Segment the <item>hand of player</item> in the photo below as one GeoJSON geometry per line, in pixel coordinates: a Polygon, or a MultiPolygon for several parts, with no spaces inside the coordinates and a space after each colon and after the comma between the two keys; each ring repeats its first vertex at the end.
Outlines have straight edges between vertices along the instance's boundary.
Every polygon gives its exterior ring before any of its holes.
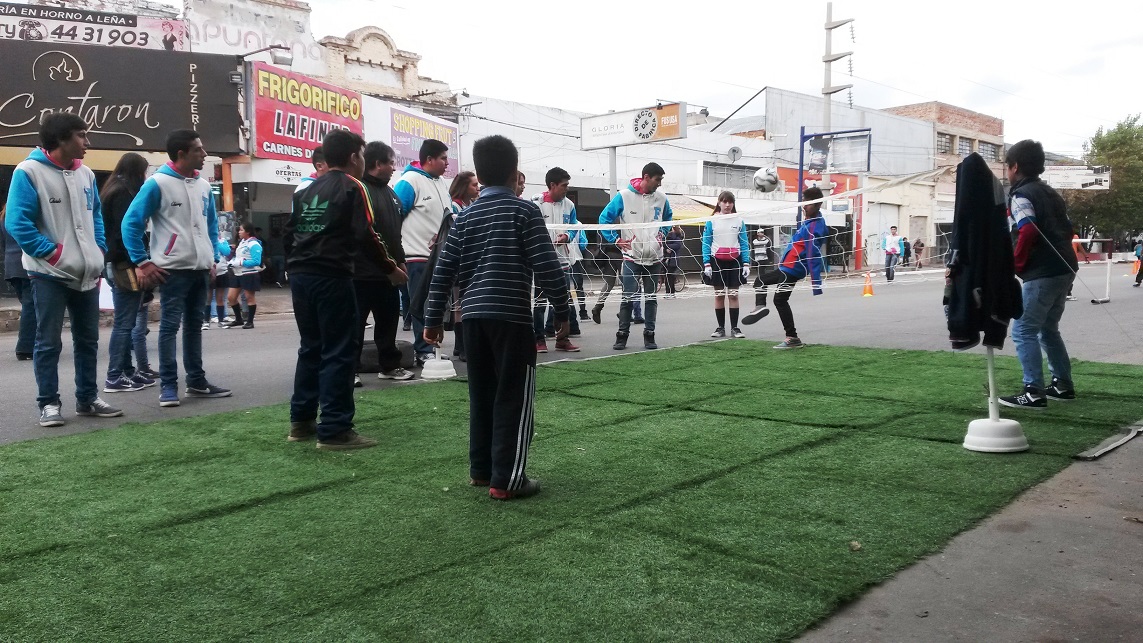
{"type": "Polygon", "coordinates": [[[169,272],[158,267],[152,263],[148,262],[136,267],[136,276],[141,290],[146,290],[165,282],[169,272]]]}
{"type": "Polygon", "coordinates": [[[401,266],[397,266],[394,271],[387,276],[391,284],[399,286],[408,282],[408,276],[404,269],[403,270],[403,263],[401,266]]]}
{"type": "Polygon", "coordinates": [[[630,250],[632,245],[632,240],[628,239],[619,238],[615,243],[616,247],[622,250],[630,250]]]}
{"type": "Polygon", "coordinates": [[[703,275],[708,279],[712,278],[713,273],[712,268],[709,264],[705,264],[703,271],[703,275]]]}
{"type": "Polygon", "coordinates": [[[742,269],[742,278],[744,281],[748,279],[750,273],[750,269],[749,265],[744,265],[742,269]]]}
{"type": "Polygon", "coordinates": [[[555,241],[556,244],[567,244],[570,238],[567,233],[560,233],[557,237],[555,241]]]}
{"type": "Polygon", "coordinates": [[[423,338],[426,343],[439,348],[440,344],[443,339],[443,328],[439,326],[430,328],[426,327],[423,331],[423,338]]]}
{"type": "Polygon", "coordinates": [[[569,321],[565,319],[565,320],[555,322],[554,327],[557,342],[568,338],[570,333],[570,325],[569,321]]]}

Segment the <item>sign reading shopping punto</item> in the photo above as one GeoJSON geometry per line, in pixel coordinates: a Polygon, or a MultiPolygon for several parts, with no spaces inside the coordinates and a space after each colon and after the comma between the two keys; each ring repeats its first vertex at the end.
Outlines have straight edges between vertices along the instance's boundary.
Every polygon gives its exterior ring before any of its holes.
{"type": "Polygon", "coordinates": [[[251,152],[254,157],[290,161],[309,161],[314,147],[318,146],[328,132],[334,129],[345,129],[361,135],[364,129],[361,95],[357,92],[341,88],[264,63],[251,63],[251,90],[254,108],[254,144],[251,152]]]}

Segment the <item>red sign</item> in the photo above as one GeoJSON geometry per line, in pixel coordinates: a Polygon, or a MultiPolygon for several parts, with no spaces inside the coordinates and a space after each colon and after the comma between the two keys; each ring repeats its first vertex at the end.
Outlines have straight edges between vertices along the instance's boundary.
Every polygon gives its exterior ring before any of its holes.
{"type": "Polygon", "coordinates": [[[314,147],[320,145],[325,135],[333,129],[344,129],[363,135],[364,125],[361,96],[358,92],[341,88],[264,63],[252,63],[252,94],[254,98],[255,130],[253,157],[292,161],[309,161],[314,147]]]}
{"type": "MultiPolygon", "coordinates": [[[[859,187],[858,177],[854,175],[832,173],[829,180],[834,184],[834,190],[828,194],[839,194],[859,187]]],[[[797,183],[798,173],[797,168],[778,167],[779,178],[784,185],[785,191],[791,193],[800,193],[797,183]]],[[[807,171],[803,175],[804,187],[819,186],[823,175],[819,173],[812,173],[807,171]]]]}

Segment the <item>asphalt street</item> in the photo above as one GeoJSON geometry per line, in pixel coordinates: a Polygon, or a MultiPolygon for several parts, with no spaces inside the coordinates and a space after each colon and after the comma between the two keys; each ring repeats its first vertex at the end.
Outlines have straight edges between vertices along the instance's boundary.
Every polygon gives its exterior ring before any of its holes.
{"type": "MultiPolygon", "coordinates": [[[[113,427],[124,422],[143,422],[255,407],[289,401],[298,339],[288,289],[270,288],[261,292],[256,329],[212,329],[204,332],[204,365],[210,382],[233,389],[233,397],[208,400],[184,399],[180,408],[159,408],[156,388],[131,393],[101,394],[108,402],[125,409],[125,417],[112,419],[75,417],[72,357],[66,329],[59,369],[66,426],[48,430],[37,426],[36,388],[30,362],[17,362],[14,355],[15,333],[0,333],[0,443],[113,427]]],[[[949,350],[941,300],[944,279],[939,271],[899,272],[894,284],[874,277],[874,297],[862,297],[863,278],[830,278],[823,295],[811,296],[807,283],[798,284],[791,299],[799,334],[806,343],[928,350],[949,350]]],[[[1070,302],[1060,327],[1074,359],[1143,364],[1143,318],[1139,314],[1143,289],[1132,289],[1128,264],[1113,266],[1112,302],[1093,306],[1088,300],[1104,294],[1104,266],[1083,266],[1075,289],[1079,300],[1070,302]]],[[[656,339],[661,348],[709,340],[716,323],[709,289],[691,287],[674,300],[660,300],[656,339]]],[[[603,312],[602,325],[581,321],[583,337],[573,340],[583,349],[578,353],[553,352],[539,356],[541,362],[612,355],[619,298],[614,295],[603,312]]],[[[775,313],[753,326],[742,326],[747,341],[777,342],[785,336],[775,313]]],[[[99,377],[106,369],[109,328],[101,329],[99,377]]],[[[157,323],[152,322],[149,340],[152,364],[157,367],[157,323]]],[[[641,326],[635,325],[627,352],[642,350],[641,326]]],[[[411,384],[378,381],[372,374],[365,374],[366,388],[411,384]]],[[[742,289],[743,311],[753,307],[753,293],[742,289]]],[[[1001,382],[1001,390],[1019,389],[1019,382],[1001,382]]],[[[443,353],[451,354],[452,336],[447,334],[443,353]]],[[[411,339],[411,333],[399,333],[399,338],[411,339]]],[[[1002,353],[1012,354],[1010,341],[1002,353]]],[[[461,374],[465,365],[456,363],[461,374]]]]}
{"type": "MultiPolygon", "coordinates": [[[[1137,439],[1094,462],[1078,462],[1025,494],[977,527],[958,535],[942,551],[911,566],[842,608],[802,636],[806,641],[983,641],[1138,640],[1138,617],[1131,605],[1143,590],[1143,574],[1138,553],[1143,539],[1143,440],[1137,439]]],[[[186,400],[176,409],[160,409],[156,390],[105,396],[128,412],[126,418],[105,420],[74,417],[71,406],[71,353],[66,347],[59,366],[68,425],[58,429],[42,429],[36,423],[35,387],[29,362],[14,361],[15,333],[0,333],[0,443],[113,427],[125,422],[141,422],[248,408],[289,400],[297,339],[287,290],[273,289],[262,292],[256,329],[207,330],[204,341],[205,365],[211,381],[234,389],[234,397],[214,400],[186,400]]],[[[920,273],[901,272],[893,285],[874,279],[874,297],[862,297],[862,278],[830,280],[824,295],[813,297],[802,283],[791,298],[800,336],[808,343],[927,350],[949,350],[941,300],[943,279],[939,271],[920,273]]],[[[1081,266],[1075,301],[1069,303],[1060,327],[1074,359],[1143,364],[1142,289],[1132,288],[1128,265],[1113,266],[1110,303],[1092,306],[1090,299],[1104,296],[1105,267],[1081,266]]],[[[707,340],[715,325],[710,294],[696,289],[662,303],[656,339],[663,348],[707,340]]],[[[612,356],[617,301],[606,307],[602,325],[583,322],[582,352],[541,354],[540,361],[612,356]]],[[[784,336],[775,314],[745,329],[747,339],[725,341],[776,343],[784,336]]],[[[417,385],[381,381],[366,375],[366,387],[417,385]]],[[[1000,382],[1001,391],[1017,391],[1020,382],[1000,382]]],[[[636,331],[627,351],[643,350],[636,331]]],[[[982,373],[985,369],[984,350],[976,347],[982,373]]],[[[880,384],[871,381],[853,383],[873,390],[880,384]]],[[[109,329],[100,334],[104,353],[109,329]]],[[[744,309],[753,297],[744,290],[744,309]]],[[[1014,354],[1010,341],[1002,354],[1014,354]]],[[[451,353],[451,336],[443,348],[451,353]]]]}

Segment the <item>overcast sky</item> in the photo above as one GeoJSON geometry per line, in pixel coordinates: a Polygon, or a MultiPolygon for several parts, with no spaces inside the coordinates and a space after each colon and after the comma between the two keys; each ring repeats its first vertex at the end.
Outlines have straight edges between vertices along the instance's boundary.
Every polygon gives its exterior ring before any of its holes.
{"type": "MultiPolygon", "coordinates": [[[[674,2],[519,0],[310,0],[314,36],[339,35],[370,23],[390,33],[399,48],[421,54],[420,73],[481,95],[595,113],[646,106],[657,99],[682,100],[724,117],[766,85],[818,95],[823,83],[825,1],[709,0],[674,2]]],[[[1138,2],[1122,1],[1057,3],[966,0],[955,2],[879,2],[854,0],[833,2],[834,19],[855,18],[853,42],[848,26],[834,30],[834,52],[854,50],[852,79],[846,60],[834,64],[834,85],[852,83],[854,104],[875,108],[937,100],[1002,118],[1009,144],[1028,137],[1041,140],[1050,151],[1076,156],[1098,127],[1110,128],[1130,114],[1143,111],[1143,82],[1137,61],[1143,60],[1143,23],[1138,2]]],[[[762,114],[763,106],[758,100],[739,115],[762,114]]],[[[845,91],[834,98],[847,101],[845,91]]]]}

